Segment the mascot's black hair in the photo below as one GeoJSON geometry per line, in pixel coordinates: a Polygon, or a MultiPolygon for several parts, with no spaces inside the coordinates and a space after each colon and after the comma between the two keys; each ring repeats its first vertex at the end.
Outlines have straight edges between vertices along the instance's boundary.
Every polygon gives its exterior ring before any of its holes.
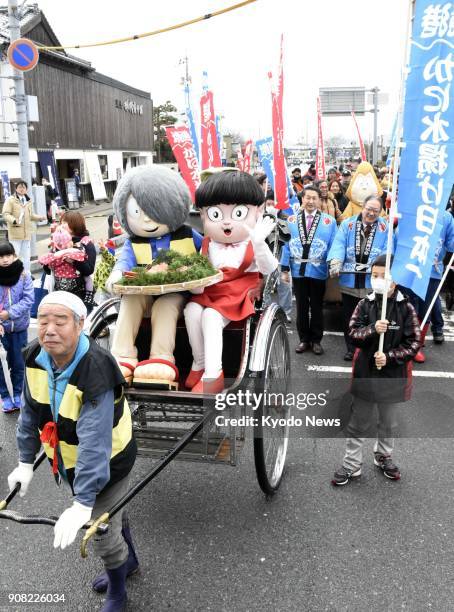
{"type": "Polygon", "coordinates": [[[260,206],[265,202],[265,196],[258,182],[248,173],[238,171],[231,171],[227,172],[220,172],[212,175],[197,188],[195,195],[195,205],[199,208],[220,204],[230,204],[234,205],[241,204],[260,206]]]}

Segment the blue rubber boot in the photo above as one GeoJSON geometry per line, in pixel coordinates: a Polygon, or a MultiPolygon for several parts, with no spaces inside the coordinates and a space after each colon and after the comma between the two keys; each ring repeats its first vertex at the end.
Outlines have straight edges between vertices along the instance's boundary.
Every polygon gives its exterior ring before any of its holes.
{"type": "Polygon", "coordinates": [[[123,612],[126,610],[127,600],[127,595],[125,586],[127,571],[127,560],[124,564],[117,568],[113,569],[106,569],[108,581],[107,596],[103,606],[100,612],[123,612]]]}
{"type": "MultiPolygon", "coordinates": [[[[127,572],[126,576],[128,577],[136,573],[139,568],[139,563],[133,544],[132,536],[130,531],[128,518],[126,518],[126,512],[123,516],[122,527],[122,534],[128,546],[128,557],[126,562],[127,568],[127,572]]],[[[106,572],[99,575],[93,580],[92,585],[93,590],[98,593],[103,593],[107,591],[108,585],[108,577],[106,572]]]]}

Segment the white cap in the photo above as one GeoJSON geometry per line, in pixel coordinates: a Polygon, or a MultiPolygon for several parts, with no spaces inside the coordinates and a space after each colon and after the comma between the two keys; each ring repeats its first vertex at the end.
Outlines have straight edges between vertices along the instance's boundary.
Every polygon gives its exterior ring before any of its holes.
{"type": "Polygon", "coordinates": [[[40,303],[38,309],[38,313],[44,305],[49,304],[61,305],[66,307],[81,318],[85,319],[87,316],[87,311],[86,307],[80,298],[73,294],[65,291],[53,291],[45,296],[40,303]]]}

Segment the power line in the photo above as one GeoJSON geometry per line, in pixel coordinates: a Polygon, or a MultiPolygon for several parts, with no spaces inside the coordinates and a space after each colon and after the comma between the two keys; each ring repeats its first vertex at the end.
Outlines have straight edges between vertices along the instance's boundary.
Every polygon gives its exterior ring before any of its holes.
{"type": "Polygon", "coordinates": [[[36,44],[40,50],[54,50],[77,49],[104,46],[111,45],[153,36],[163,33],[182,28],[199,22],[214,17],[236,10],[257,1],[258,0],[244,0],[244,1],[217,11],[180,23],[160,29],[140,34],[97,43],[62,46],[49,46],[36,44]]]}

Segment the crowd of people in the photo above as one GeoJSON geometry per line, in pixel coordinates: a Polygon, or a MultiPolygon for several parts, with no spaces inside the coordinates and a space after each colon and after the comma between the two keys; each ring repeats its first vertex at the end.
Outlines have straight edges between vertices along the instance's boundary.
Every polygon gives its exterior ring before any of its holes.
{"type": "MultiPolygon", "coordinates": [[[[366,195],[364,191],[379,184],[366,166],[356,172],[329,170],[327,180],[315,181],[312,169],[303,177],[297,167],[292,174],[292,184],[299,202],[289,215],[278,211],[264,174],[256,177],[262,191],[249,174],[215,176],[196,193],[196,200],[215,229],[220,214],[230,215],[231,225],[244,219],[249,205],[255,212],[247,238],[236,244],[245,244],[246,255],[229,248],[235,241],[219,243],[225,269],[244,276],[241,303],[249,296],[248,278],[274,271],[278,263],[266,246],[267,225],[261,217],[261,205],[277,217],[282,241],[279,257],[280,274],[277,298],[291,324],[293,293],[296,303],[297,353],[323,354],[324,300],[328,278],[338,278],[346,350],[344,360],[352,361],[351,414],[345,429],[347,439],[344,459],[330,482],[339,487],[361,476],[363,446],[376,404],[378,408],[378,432],[374,450],[374,464],[391,480],[400,480],[401,473],[392,459],[397,406],[410,398],[411,361],[425,361],[422,349],[427,328],[419,329],[441,279],[446,252],[454,252],[454,207],[451,201],[445,216],[426,297],[423,301],[408,288],[398,286],[386,274],[388,219],[385,194],[379,189],[366,195]],[[230,203],[229,197],[242,181],[254,199],[245,206],[243,193],[230,203]],[[251,268],[253,257],[268,264],[251,268]],[[382,301],[387,296],[386,318],[382,318],[382,301]],[[237,208],[241,214],[238,220],[231,215],[237,208]],[[379,348],[380,336],[384,335],[383,348],[379,348]]],[[[62,513],[55,526],[54,546],[64,549],[75,540],[78,530],[93,517],[102,514],[125,494],[137,451],[132,431],[131,416],[123,394],[125,381],[116,359],[83,334],[84,323],[92,306],[95,288],[109,288],[115,259],[106,244],[101,244],[101,262],[95,273],[97,250],[88,233],[82,213],[66,211],[53,231],[48,253],[39,258],[45,274],[53,278],[53,286],[37,307],[38,339],[27,346],[27,334],[35,293],[30,270],[30,234],[32,221],[44,219],[34,214],[24,181],[17,182],[15,194],[4,203],[3,214],[8,226],[9,240],[0,242],[0,334],[11,376],[12,390],[0,368],[0,390],[3,412],[21,411],[17,431],[19,463],[8,478],[10,490],[19,485],[23,497],[33,477],[33,463],[42,443],[52,461],[53,474],[66,479],[75,496],[73,503],[62,513]],[[26,381],[26,403],[22,393],[26,381]]],[[[126,515],[120,513],[110,522],[108,534],[95,539],[95,548],[106,570],[91,584],[96,591],[108,593],[103,612],[123,611],[126,600],[125,579],[139,568],[126,515]]],[[[136,233],[158,213],[146,211],[137,193],[131,208],[127,176],[122,189],[127,221],[137,221],[136,233]]],[[[434,342],[444,341],[441,305],[438,298],[431,314],[434,342]]],[[[230,293],[222,303],[226,315],[217,327],[221,360],[223,327],[233,318],[230,293]]],[[[143,244],[157,239],[130,240],[125,255],[143,258],[143,244]]],[[[169,243],[187,247],[188,239],[199,245],[192,234],[174,230],[169,243]]],[[[212,310],[215,294],[206,302],[193,296],[192,311],[212,310]]],[[[206,345],[213,344],[213,334],[207,325],[206,345]]],[[[191,346],[196,363],[197,341],[191,346]]],[[[186,308],[186,322],[195,328],[186,308]]],[[[205,251],[210,247],[205,235],[205,251]]],[[[255,311],[250,303],[247,312],[255,311]]]]}
{"type": "MultiPolygon", "coordinates": [[[[371,265],[378,256],[386,251],[388,230],[388,210],[392,177],[387,169],[374,169],[380,178],[381,191],[367,196],[361,202],[349,201],[346,194],[351,186],[352,172],[346,168],[341,171],[334,167],[328,171],[328,180],[315,180],[315,168],[310,167],[306,175],[301,176],[301,170],[297,167],[292,172],[292,185],[301,207],[289,215],[276,210],[273,191],[268,190],[266,198],[267,210],[275,214],[288,225],[289,240],[282,248],[280,261],[281,275],[278,291],[278,300],[291,323],[291,284],[296,302],[296,327],[300,340],[294,351],[298,353],[310,351],[317,355],[323,354],[324,350],[321,345],[324,328],[323,303],[329,278],[337,277],[340,291],[341,311],[346,351],[344,355],[344,361],[352,361],[355,348],[350,336],[349,325],[355,308],[374,288],[371,276],[371,265]]],[[[443,225],[433,264],[427,293],[424,301],[409,288],[398,287],[416,309],[419,320],[423,321],[442,276],[446,254],[454,251],[454,211],[451,198],[443,217],[443,225]]],[[[435,345],[444,343],[442,307],[439,295],[431,311],[428,322],[421,331],[423,344],[430,324],[435,345]]],[[[421,348],[415,357],[415,361],[421,363],[425,361],[425,356],[421,348]]],[[[450,301],[452,280],[448,276],[447,290],[450,301]]],[[[393,229],[394,236],[393,249],[398,235],[398,223],[393,229]]],[[[265,184],[265,175],[256,175],[259,182],[265,184]]]]}

